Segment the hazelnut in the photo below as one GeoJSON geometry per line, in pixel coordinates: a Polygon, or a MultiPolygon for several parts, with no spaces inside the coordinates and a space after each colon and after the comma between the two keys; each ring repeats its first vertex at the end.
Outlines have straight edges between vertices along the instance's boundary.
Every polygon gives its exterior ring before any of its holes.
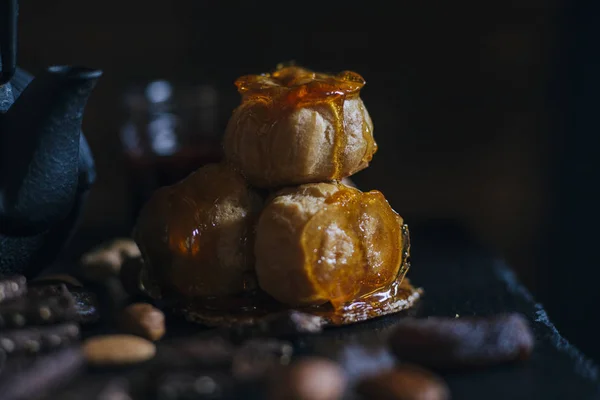
{"type": "Polygon", "coordinates": [[[119,238],[111,241],[94,248],[90,251],[84,254],[81,258],[80,263],[82,267],[82,274],[84,278],[93,281],[102,281],[111,276],[118,276],[123,263],[130,258],[140,257],[140,251],[134,241],[130,239],[119,238]]]}
{"type": "Polygon", "coordinates": [[[159,340],[165,333],[165,317],[162,311],[147,303],[135,303],[126,307],[122,312],[120,319],[120,326],[125,332],[140,336],[153,341],[159,340]]]}
{"type": "Polygon", "coordinates": [[[402,365],[394,369],[382,372],[376,375],[370,376],[365,378],[358,383],[356,390],[363,398],[368,399],[391,400],[446,400],[450,398],[450,393],[448,388],[443,380],[431,372],[415,366],[407,365],[402,365]]]}
{"type": "Polygon", "coordinates": [[[291,400],[332,400],[341,399],[346,386],[346,378],[340,366],[334,362],[325,358],[313,357],[308,357],[292,364],[272,376],[272,380],[268,390],[268,399],[273,400],[278,400],[282,399],[291,400]]]}

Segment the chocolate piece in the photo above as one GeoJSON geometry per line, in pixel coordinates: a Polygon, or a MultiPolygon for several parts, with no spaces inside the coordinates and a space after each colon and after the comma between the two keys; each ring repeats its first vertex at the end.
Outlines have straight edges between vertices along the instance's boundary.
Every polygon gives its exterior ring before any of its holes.
{"type": "Polygon", "coordinates": [[[31,353],[35,353],[60,347],[67,345],[79,340],[80,333],[79,327],[74,323],[66,323],[57,325],[2,331],[0,333],[0,349],[10,355],[24,352],[31,353]]]}
{"type": "Polygon", "coordinates": [[[159,354],[162,364],[172,367],[184,367],[188,368],[201,367],[211,368],[222,367],[230,368],[235,352],[235,348],[232,343],[220,337],[212,337],[208,338],[184,338],[175,340],[171,343],[163,345],[159,354]]]}
{"type": "Polygon", "coordinates": [[[18,298],[24,295],[27,291],[27,286],[26,277],[18,275],[16,276],[4,278],[0,280],[0,303],[6,302],[10,300],[18,298]]]}
{"type": "Polygon", "coordinates": [[[30,288],[26,297],[22,297],[14,301],[0,305],[0,328],[20,328],[27,325],[47,324],[74,320],[76,316],[75,307],[75,301],[64,284],[59,285],[35,286],[30,288]]]}
{"type": "Polygon", "coordinates": [[[123,263],[129,258],[140,257],[140,252],[137,246],[133,240],[126,238],[116,239],[103,244],[91,250],[83,255],[80,261],[81,267],[81,271],[85,279],[95,282],[101,282],[107,278],[118,276],[123,263]]]}
{"type": "Polygon", "coordinates": [[[69,299],[70,297],[70,293],[65,284],[59,283],[60,284],[37,285],[31,286],[28,295],[29,299],[43,299],[49,297],[56,297],[60,298],[69,299]]]}
{"type": "Polygon", "coordinates": [[[107,376],[86,376],[67,386],[67,387],[51,396],[52,399],[61,400],[132,400],[131,388],[130,382],[126,379],[121,377],[107,376]]]}
{"type": "MultiPolygon", "coordinates": [[[[272,400],[296,399],[309,400],[334,400],[341,399],[346,385],[346,378],[340,366],[334,362],[325,358],[311,357],[299,361],[275,373],[271,377],[267,393],[267,399],[272,400]]],[[[379,397],[374,396],[369,398],[379,399],[379,397]]]]}
{"type": "Polygon", "coordinates": [[[241,398],[233,395],[236,389],[235,382],[231,376],[225,372],[201,370],[195,371],[191,369],[186,371],[178,371],[166,372],[157,378],[156,395],[156,400],[168,400],[209,399],[213,400],[222,399],[241,398]]]}
{"type": "Polygon", "coordinates": [[[446,400],[450,398],[450,393],[449,389],[443,380],[439,377],[431,372],[416,366],[408,365],[402,365],[394,369],[382,372],[365,378],[358,383],[356,390],[364,399],[393,400],[446,400]]]}
{"type": "Polygon", "coordinates": [[[120,365],[137,364],[152,359],[156,352],[156,348],[153,343],[145,339],[131,335],[106,335],[102,336],[96,336],[86,340],[83,346],[83,351],[86,359],[90,364],[98,366],[120,365]]]}
{"type": "Polygon", "coordinates": [[[41,395],[57,388],[71,380],[83,369],[84,363],[83,356],[79,348],[67,348],[36,357],[17,357],[7,361],[5,367],[0,374],[0,395],[3,400],[24,400],[32,398],[37,398],[41,395]]]}
{"type": "Polygon", "coordinates": [[[125,332],[140,336],[153,341],[159,340],[165,333],[165,317],[162,311],[147,303],[135,303],[128,306],[122,311],[119,322],[121,327],[125,332]]]}
{"type": "Polygon", "coordinates": [[[56,274],[50,274],[37,277],[34,280],[30,281],[30,285],[54,285],[65,284],[69,288],[80,288],[84,285],[76,278],[71,275],[62,273],[58,273],[56,274]]]}
{"type": "Polygon", "coordinates": [[[98,322],[100,318],[98,300],[95,293],[92,292],[85,289],[73,288],[71,292],[75,302],[76,321],[82,324],[90,324],[98,322]]]}
{"type": "Polygon", "coordinates": [[[293,348],[290,343],[273,339],[251,339],[242,344],[236,351],[233,358],[232,371],[234,377],[243,381],[248,381],[259,380],[265,378],[268,371],[277,366],[286,365],[290,363],[293,352],[293,348]]]}
{"type": "Polygon", "coordinates": [[[534,338],[526,319],[519,314],[502,314],[491,317],[475,317],[453,318],[432,317],[424,319],[416,319],[408,318],[398,323],[390,337],[390,344],[393,351],[401,360],[415,363],[434,368],[447,369],[483,366],[524,359],[528,358],[532,351],[534,344],[534,338]]]}

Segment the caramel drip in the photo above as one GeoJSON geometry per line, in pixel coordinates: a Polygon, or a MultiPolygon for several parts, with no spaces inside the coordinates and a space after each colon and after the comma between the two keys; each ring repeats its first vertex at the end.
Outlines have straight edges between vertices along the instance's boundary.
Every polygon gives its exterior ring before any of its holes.
{"type": "Polygon", "coordinates": [[[363,116],[362,121],[362,135],[364,140],[367,145],[362,160],[363,163],[367,163],[371,161],[374,155],[378,149],[377,143],[372,139],[373,135],[365,114],[366,112],[364,105],[361,102],[360,106],[361,112],[363,116]]]}
{"type": "Polygon", "coordinates": [[[343,108],[345,99],[345,96],[339,96],[329,103],[333,112],[334,118],[334,145],[332,151],[332,166],[333,168],[332,179],[337,181],[343,177],[342,160],[343,155],[347,142],[347,137],[344,125],[344,112],[343,108]]]}
{"type": "Polygon", "coordinates": [[[309,102],[318,101],[326,97],[339,95],[358,94],[365,83],[364,79],[358,74],[350,71],[345,71],[335,75],[314,72],[300,67],[283,67],[272,73],[257,75],[248,75],[238,78],[235,83],[240,94],[245,98],[272,98],[283,97],[288,103],[309,102]]]}
{"type": "Polygon", "coordinates": [[[320,298],[328,300],[336,309],[355,299],[381,289],[397,279],[402,279],[407,269],[402,267],[404,249],[406,240],[402,232],[402,219],[389,206],[382,194],[377,191],[363,193],[358,190],[339,184],[339,190],[324,201],[326,206],[308,221],[302,234],[301,245],[306,256],[305,270],[310,281],[314,283],[320,298]]]}

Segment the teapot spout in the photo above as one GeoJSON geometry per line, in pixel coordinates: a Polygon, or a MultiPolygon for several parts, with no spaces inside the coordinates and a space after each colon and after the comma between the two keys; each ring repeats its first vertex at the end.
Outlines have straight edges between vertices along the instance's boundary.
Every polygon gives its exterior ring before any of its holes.
{"type": "Polygon", "coordinates": [[[25,89],[6,114],[2,115],[0,121],[0,231],[6,233],[29,235],[45,231],[68,215],[75,200],[78,182],[79,144],[83,111],[89,97],[102,71],[80,67],[54,66],[39,74],[25,89]]]}

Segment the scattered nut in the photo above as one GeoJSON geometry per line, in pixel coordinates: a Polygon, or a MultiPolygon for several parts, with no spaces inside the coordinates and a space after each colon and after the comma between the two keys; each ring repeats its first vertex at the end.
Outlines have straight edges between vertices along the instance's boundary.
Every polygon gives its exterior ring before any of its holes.
{"type": "Polygon", "coordinates": [[[407,318],[397,325],[390,337],[390,344],[393,351],[401,360],[433,368],[446,369],[465,368],[498,364],[504,362],[527,359],[531,354],[534,344],[534,338],[526,319],[519,314],[503,314],[491,317],[470,317],[452,318],[432,317],[424,319],[407,318]]]}
{"type": "Polygon", "coordinates": [[[415,366],[407,365],[402,365],[397,368],[380,373],[376,375],[367,377],[358,383],[356,390],[363,398],[367,399],[390,400],[446,400],[450,398],[450,393],[449,389],[443,380],[429,371],[415,366]]]}
{"type": "Polygon", "coordinates": [[[135,303],[128,306],[124,309],[120,318],[120,326],[125,332],[140,336],[153,341],[159,340],[165,333],[165,317],[162,311],[147,303],[135,303]]]}
{"type": "Polygon", "coordinates": [[[106,335],[93,337],[85,341],[83,345],[84,356],[89,363],[96,366],[121,365],[133,364],[143,362],[152,359],[156,352],[156,346],[151,342],[138,336],[130,335],[106,335]]]}
{"type": "Polygon", "coordinates": [[[278,372],[273,375],[268,390],[268,394],[267,398],[271,400],[278,400],[282,399],[291,400],[332,400],[341,399],[346,386],[346,378],[340,366],[334,362],[324,358],[311,357],[300,360],[278,372]]]}
{"type": "Polygon", "coordinates": [[[118,253],[105,249],[103,250],[96,250],[86,254],[81,258],[82,273],[85,278],[94,281],[104,280],[107,277],[112,276],[118,273],[120,269],[122,259],[118,253]]]}
{"type": "Polygon", "coordinates": [[[109,243],[109,248],[116,251],[121,254],[124,259],[129,258],[136,258],[141,257],[141,253],[139,248],[133,239],[126,238],[119,238],[115,239],[109,243]]]}
{"type": "Polygon", "coordinates": [[[80,263],[82,267],[82,273],[85,278],[94,281],[102,281],[108,277],[113,276],[118,276],[124,261],[130,258],[141,257],[139,249],[133,240],[129,239],[116,239],[107,243],[101,245],[84,254],[81,258],[80,263]]]}

